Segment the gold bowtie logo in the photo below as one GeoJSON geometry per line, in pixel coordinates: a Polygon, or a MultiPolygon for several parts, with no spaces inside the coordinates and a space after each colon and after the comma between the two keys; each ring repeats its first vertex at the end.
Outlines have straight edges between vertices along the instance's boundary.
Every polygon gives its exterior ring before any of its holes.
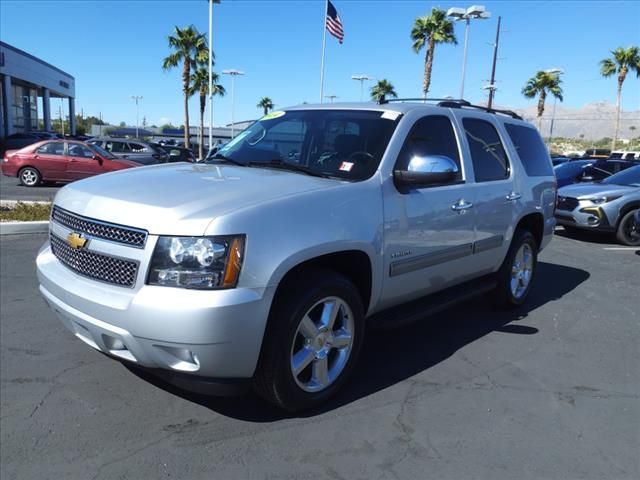
{"type": "Polygon", "coordinates": [[[67,237],[67,242],[70,247],[77,250],[84,248],[88,244],[88,239],[82,237],[80,233],[72,232],[67,237]]]}

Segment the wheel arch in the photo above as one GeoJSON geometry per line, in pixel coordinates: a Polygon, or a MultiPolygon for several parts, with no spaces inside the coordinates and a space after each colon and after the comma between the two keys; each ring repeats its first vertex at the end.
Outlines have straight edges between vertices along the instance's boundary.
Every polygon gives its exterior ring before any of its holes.
{"type": "Polygon", "coordinates": [[[624,216],[631,211],[635,209],[640,209],[640,200],[634,200],[626,204],[622,207],[620,209],[618,217],[616,220],[615,228],[616,232],[624,216]]]}
{"type": "Polygon", "coordinates": [[[538,249],[542,244],[543,237],[544,231],[544,217],[542,213],[537,212],[533,212],[525,215],[519,220],[514,231],[514,232],[520,229],[525,229],[530,231],[533,235],[538,245],[538,249]]]}

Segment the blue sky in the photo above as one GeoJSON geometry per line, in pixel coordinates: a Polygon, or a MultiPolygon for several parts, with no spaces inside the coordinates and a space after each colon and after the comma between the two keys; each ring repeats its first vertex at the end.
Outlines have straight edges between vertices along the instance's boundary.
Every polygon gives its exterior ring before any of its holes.
{"type": "MultiPolygon", "coordinates": [[[[598,62],[619,46],[640,45],[640,2],[592,1],[486,2],[375,0],[332,0],[344,23],[345,39],[343,46],[327,34],[325,94],[336,94],[340,101],[359,100],[359,83],[349,77],[357,73],[390,80],[401,97],[420,96],[425,53],[413,53],[409,33],[415,18],[428,13],[432,7],[468,6],[475,3],[485,4],[493,18],[471,23],[465,97],[476,103],[485,99],[482,87],[489,78],[497,15],[503,16],[497,77],[499,89],[496,98],[497,104],[517,108],[535,104],[521,95],[521,87],[538,69],[564,68],[565,107],[578,107],[598,100],[615,103],[616,79],[600,77],[598,62]]],[[[174,27],[194,24],[203,34],[208,32],[208,9],[206,0],[114,1],[22,1],[0,0],[0,39],[66,70],[76,78],[77,112],[94,115],[101,112],[105,121],[135,123],[135,106],[130,95],[143,95],[140,118],[146,116],[148,124],[182,123],[183,114],[180,71],[162,72],[161,61],[169,52],[166,39],[174,27]]],[[[319,0],[224,0],[214,7],[214,30],[215,70],[234,68],[247,72],[236,80],[235,120],[252,119],[262,115],[255,105],[263,95],[271,97],[278,107],[318,101],[324,2],[319,0]]],[[[459,44],[437,46],[430,97],[458,96],[463,52],[464,24],[455,26],[459,44]]],[[[640,79],[630,75],[623,88],[623,110],[640,109],[640,79]]],[[[225,124],[231,121],[231,97],[215,99],[215,125],[225,124]]],[[[196,97],[190,103],[191,122],[196,125],[199,114],[196,97]]],[[[230,77],[222,77],[222,84],[230,91],[230,77]]]]}

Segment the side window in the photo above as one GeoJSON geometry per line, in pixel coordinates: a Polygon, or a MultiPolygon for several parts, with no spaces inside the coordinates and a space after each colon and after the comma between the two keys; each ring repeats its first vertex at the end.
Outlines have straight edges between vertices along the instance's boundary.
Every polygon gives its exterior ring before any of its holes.
{"type": "Polygon", "coordinates": [[[553,176],[553,171],[549,155],[537,131],[533,128],[509,123],[505,123],[506,130],[513,143],[528,176],[553,176]]]}
{"type": "Polygon", "coordinates": [[[416,156],[439,155],[448,157],[456,163],[458,167],[457,181],[462,179],[462,170],[459,151],[452,123],[448,117],[434,115],[424,117],[418,120],[414,125],[398,157],[397,168],[402,169],[406,169],[411,159],[416,156]]]}
{"type": "Polygon", "coordinates": [[[94,154],[90,149],[82,145],[70,143],[68,147],[69,149],[69,155],[71,156],[89,158],[93,158],[94,154]]]}
{"type": "Polygon", "coordinates": [[[496,130],[492,124],[486,121],[470,118],[464,118],[463,125],[470,149],[475,175],[476,182],[492,181],[505,179],[509,177],[510,169],[506,153],[496,130]]]}
{"type": "Polygon", "coordinates": [[[130,143],[128,144],[132,152],[137,153],[148,153],[151,151],[145,146],[140,144],[134,143],[130,143]]]}
{"type": "Polygon", "coordinates": [[[130,151],[128,146],[126,143],[120,142],[107,142],[107,150],[108,150],[114,153],[127,153],[130,151]],[[109,145],[111,145],[111,148],[109,148],[109,145]]]}
{"type": "Polygon", "coordinates": [[[61,142],[51,142],[43,145],[38,148],[35,153],[39,154],[56,155],[64,155],[64,144],[61,142]]]}

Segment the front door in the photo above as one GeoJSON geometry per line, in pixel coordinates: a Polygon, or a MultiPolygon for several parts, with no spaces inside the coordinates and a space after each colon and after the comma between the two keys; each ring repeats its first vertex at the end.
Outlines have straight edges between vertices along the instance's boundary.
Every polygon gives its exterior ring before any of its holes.
{"type": "Polygon", "coordinates": [[[104,172],[103,161],[102,159],[94,159],[95,153],[83,144],[69,142],[68,145],[68,154],[67,175],[70,180],[76,180],[99,174],[104,172]]]}

